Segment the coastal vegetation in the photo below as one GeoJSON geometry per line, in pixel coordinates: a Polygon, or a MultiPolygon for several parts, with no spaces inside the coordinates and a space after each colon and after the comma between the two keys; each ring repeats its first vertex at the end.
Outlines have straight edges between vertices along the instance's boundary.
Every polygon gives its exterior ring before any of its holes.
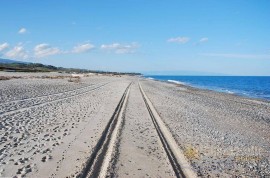
{"type": "Polygon", "coordinates": [[[19,63],[14,62],[16,63],[0,63],[0,71],[15,72],[51,72],[70,73],[88,73],[103,74],[122,75],[141,75],[140,73],[136,73],[128,72],[130,73],[120,72],[111,72],[107,71],[91,70],[86,69],[70,68],[56,67],[52,65],[46,65],[39,63],[19,63]]]}

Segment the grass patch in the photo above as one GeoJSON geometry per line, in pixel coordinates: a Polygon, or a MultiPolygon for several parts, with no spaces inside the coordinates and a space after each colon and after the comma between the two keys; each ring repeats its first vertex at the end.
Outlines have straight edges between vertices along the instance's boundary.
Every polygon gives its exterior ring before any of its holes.
{"type": "Polygon", "coordinates": [[[19,79],[23,77],[20,76],[0,76],[0,80],[6,80],[15,79],[19,79]]]}
{"type": "Polygon", "coordinates": [[[70,77],[68,80],[68,82],[80,83],[81,81],[81,77],[77,76],[73,77],[70,77]]]}
{"type": "Polygon", "coordinates": [[[195,148],[191,146],[187,146],[184,150],[184,155],[185,155],[187,159],[191,160],[195,159],[199,159],[199,151],[195,148]]]}
{"type": "Polygon", "coordinates": [[[1,76],[0,75],[0,80],[10,80],[10,78],[9,77],[1,76]]]}

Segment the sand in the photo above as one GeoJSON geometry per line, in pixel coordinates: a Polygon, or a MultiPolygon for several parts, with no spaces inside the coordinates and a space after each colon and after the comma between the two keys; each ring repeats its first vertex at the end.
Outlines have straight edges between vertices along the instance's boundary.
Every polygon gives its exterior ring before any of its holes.
{"type": "MultiPolygon", "coordinates": [[[[0,115],[1,121],[1,176],[9,176],[20,175],[30,177],[46,177],[50,176],[61,177],[74,175],[80,171],[90,154],[105,125],[111,116],[127,84],[125,81],[119,83],[111,83],[97,90],[91,91],[92,86],[82,91],[89,90],[90,92],[79,95],[82,90],[76,90],[76,94],[70,92],[59,95],[53,95],[53,98],[46,97],[41,99],[40,98],[23,101],[15,101],[23,104],[9,105],[5,102],[2,106],[4,112],[0,115]],[[11,112],[7,111],[14,110],[11,112]]],[[[82,84],[76,84],[78,88],[84,87],[86,84],[91,86],[92,82],[97,83],[104,83],[102,76],[96,79],[90,78],[85,79],[82,84]]],[[[58,93],[60,90],[54,90],[58,85],[45,79],[43,82],[48,85],[52,84],[50,93],[58,93]]],[[[106,82],[113,82],[116,78],[105,78],[106,82]]],[[[66,85],[72,85],[69,90],[74,90],[73,84],[66,81],[66,85]]],[[[19,82],[29,82],[25,80],[19,82]]],[[[0,84],[5,86],[5,83],[0,84]]],[[[22,90],[24,89],[22,84],[22,90]]]]}
{"type": "Polygon", "coordinates": [[[115,169],[111,174],[120,177],[124,176],[127,177],[175,177],[174,173],[167,158],[166,159],[166,154],[159,139],[144,102],[141,94],[139,90],[138,82],[134,82],[131,88],[130,94],[126,110],[125,115],[124,125],[120,137],[118,159],[115,169]]]}
{"type": "Polygon", "coordinates": [[[270,176],[269,158],[270,154],[270,102],[260,100],[243,98],[238,96],[191,88],[186,86],[154,81],[132,76],[94,76],[82,77],[79,83],[67,81],[69,74],[43,73],[7,73],[1,72],[0,76],[22,76],[23,78],[0,81],[0,134],[0,177],[80,177],[89,165],[89,160],[96,152],[97,145],[103,136],[107,136],[101,146],[106,154],[94,157],[104,165],[109,158],[108,166],[104,169],[109,177],[177,177],[167,153],[167,149],[162,143],[148,111],[139,88],[139,82],[157,112],[191,166],[193,171],[200,177],[265,176],[270,176]],[[107,135],[104,131],[110,120],[117,126],[110,126],[113,136],[107,135]],[[41,77],[45,76],[65,76],[62,78],[56,78],[41,77]],[[125,102],[119,108],[119,103],[124,96],[125,102]],[[130,83],[128,94],[124,94],[130,83]],[[120,114],[114,115],[118,109],[120,114]],[[104,146],[108,142],[108,148],[104,146]]]}

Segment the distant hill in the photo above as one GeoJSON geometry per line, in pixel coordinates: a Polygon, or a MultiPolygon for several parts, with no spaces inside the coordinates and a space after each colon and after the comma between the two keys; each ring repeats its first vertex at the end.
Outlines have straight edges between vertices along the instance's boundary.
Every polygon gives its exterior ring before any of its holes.
{"type": "Polygon", "coordinates": [[[0,71],[15,72],[56,72],[75,73],[97,73],[104,74],[123,75],[142,75],[139,73],[128,73],[116,72],[100,71],[84,69],[73,68],[69,68],[57,67],[50,65],[46,65],[39,63],[35,63],[25,62],[7,59],[0,59],[0,71]]]}
{"type": "Polygon", "coordinates": [[[1,59],[0,57],[0,63],[5,64],[17,63],[21,63],[26,64],[30,62],[25,62],[13,60],[7,59],[1,59]]]}

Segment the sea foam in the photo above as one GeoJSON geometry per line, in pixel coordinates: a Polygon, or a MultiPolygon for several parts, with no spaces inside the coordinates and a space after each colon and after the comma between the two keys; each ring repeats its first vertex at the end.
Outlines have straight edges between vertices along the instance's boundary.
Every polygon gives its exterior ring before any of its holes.
{"type": "Polygon", "coordinates": [[[184,85],[188,85],[184,82],[182,82],[174,80],[168,80],[168,82],[179,84],[184,85]]]}

